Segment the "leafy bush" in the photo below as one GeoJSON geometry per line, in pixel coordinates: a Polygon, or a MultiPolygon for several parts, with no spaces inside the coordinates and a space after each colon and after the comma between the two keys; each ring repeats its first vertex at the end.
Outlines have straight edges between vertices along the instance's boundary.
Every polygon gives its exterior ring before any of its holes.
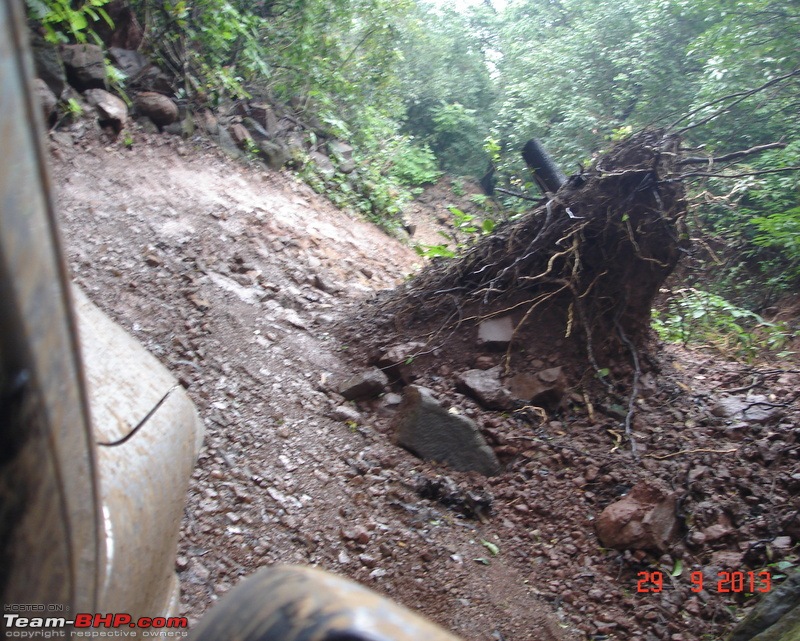
{"type": "Polygon", "coordinates": [[[109,25],[113,26],[111,19],[103,8],[110,0],[87,0],[75,8],[70,0],[26,0],[30,18],[40,23],[45,31],[45,38],[51,43],[67,43],[71,40],[78,43],[85,43],[89,37],[100,43],[99,37],[90,27],[90,22],[96,22],[102,19],[109,25]]]}
{"type": "MultiPolygon", "coordinates": [[[[668,301],[663,311],[653,310],[653,327],[662,339],[671,342],[709,344],[725,354],[749,360],[753,359],[763,351],[779,352],[794,337],[785,323],[770,323],[751,311],[738,307],[716,294],[693,288],[685,288],[675,291],[668,301]]],[[[786,356],[784,352],[777,356],[786,356]]]]}
{"type": "Polygon", "coordinates": [[[437,161],[433,152],[427,144],[415,144],[410,138],[405,138],[397,147],[392,158],[393,164],[391,171],[402,183],[411,186],[417,186],[435,183],[442,174],[438,169],[437,161]]]}

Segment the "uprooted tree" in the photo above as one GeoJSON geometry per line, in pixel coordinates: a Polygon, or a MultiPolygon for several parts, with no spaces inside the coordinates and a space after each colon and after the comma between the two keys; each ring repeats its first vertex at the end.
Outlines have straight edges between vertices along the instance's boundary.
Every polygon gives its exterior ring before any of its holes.
{"type": "MultiPolygon", "coordinates": [[[[645,131],[614,147],[588,170],[569,178],[556,193],[517,221],[505,223],[471,247],[457,260],[431,263],[418,277],[380,303],[383,312],[388,313],[398,327],[438,326],[443,332],[497,316],[512,315],[516,339],[554,341],[554,334],[543,329],[557,326],[564,352],[569,341],[595,371],[604,373],[610,365],[624,361],[639,371],[639,354],[645,351],[650,337],[650,310],[658,291],[688,247],[684,188],[678,177],[680,137],[660,131],[645,131]]],[[[536,353],[529,344],[526,354],[536,353]]]]}

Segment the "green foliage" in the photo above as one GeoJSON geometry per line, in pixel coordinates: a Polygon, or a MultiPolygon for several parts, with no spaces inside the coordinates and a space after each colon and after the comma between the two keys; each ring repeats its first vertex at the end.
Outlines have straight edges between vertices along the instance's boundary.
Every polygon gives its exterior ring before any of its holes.
{"type": "Polygon", "coordinates": [[[671,342],[708,344],[715,347],[725,354],[751,360],[764,351],[780,352],[793,336],[785,323],[769,323],[753,312],[736,306],[716,294],[692,288],[684,288],[674,292],[663,311],[654,311],[653,326],[661,338],[671,342]]]}
{"type": "Polygon", "coordinates": [[[28,11],[30,18],[41,24],[45,32],[45,38],[52,43],[66,43],[71,41],[84,44],[90,38],[96,42],[100,42],[99,38],[90,25],[101,20],[105,21],[111,27],[113,23],[103,7],[111,0],[87,0],[75,8],[70,0],[26,0],[28,11]]]}
{"type": "Polygon", "coordinates": [[[409,138],[403,137],[395,149],[392,158],[393,163],[392,172],[403,184],[410,186],[417,186],[435,183],[441,175],[437,165],[436,157],[427,144],[417,145],[409,138]]]}
{"type": "Polygon", "coordinates": [[[451,249],[448,244],[430,245],[418,244],[414,248],[419,255],[429,258],[454,258],[458,252],[464,249],[476,241],[480,236],[492,233],[495,227],[494,221],[486,217],[481,221],[476,215],[465,212],[451,204],[448,209],[453,217],[453,232],[449,234],[442,231],[438,233],[455,245],[456,249],[451,249]]]}

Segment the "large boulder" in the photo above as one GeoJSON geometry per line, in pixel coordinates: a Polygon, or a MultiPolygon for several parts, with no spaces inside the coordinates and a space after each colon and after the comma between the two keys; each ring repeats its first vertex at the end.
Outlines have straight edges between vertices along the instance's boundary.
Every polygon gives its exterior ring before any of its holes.
{"type": "Polygon", "coordinates": [[[143,92],[136,95],[134,99],[134,106],[138,114],[147,117],[156,125],[160,128],[167,126],[178,121],[179,117],[179,110],[177,105],[167,96],[154,92],[143,92]]]}
{"type": "Polygon", "coordinates": [[[452,413],[442,407],[430,394],[427,390],[413,385],[405,388],[403,400],[397,411],[393,424],[396,442],[401,446],[423,459],[441,462],[456,470],[463,471],[476,471],[487,476],[496,475],[501,471],[500,465],[492,449],[487,445],[476,424],[467,417],[452,413]]]}
{"type": "Polygon", "coordinates": [[[82,93],[88,89],[102,89],[106,87],[106,81],[107,77],[103,51],[99,46],[91,44],[75,44],[71,45],[61,45],[60,52],[69,84],[82,93]]]}
{"type": "Polygon", "coordinates": [[[40,36],[33,36],[31,40],[31,48],[37,77],[43,80],[47,85],[56,98],[60,98],[67,84],[66,75],[64,65],[59,54],[56,46],[48,42],[40,36]]]}
{"type": "Polygon", "coordinates": [[[677,535],[678,525],[676,514],[676,494],[647,481],[639,481],[624,498],[606,507],[596,521],[596,531],[601,542],[605,547],[619,550],[632,549],[664,552],[673,538],[677,535]]]}

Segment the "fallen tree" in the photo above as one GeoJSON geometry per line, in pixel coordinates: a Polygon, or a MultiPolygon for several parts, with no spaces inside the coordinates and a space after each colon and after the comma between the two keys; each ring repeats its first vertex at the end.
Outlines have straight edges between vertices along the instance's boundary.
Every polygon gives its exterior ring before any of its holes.
{"type": "Polygon", "coordinates": [[[518,220],[504,224],[466,250],[459,259],[433,262],[409,284],[394,291],[380,306],[399,327],[431,326],[437,322],[443,330],[501,315],[514,315],[516,336],[546,319],[549,324],[560,322],[561,335],[576,344],[597,372],[624,356],[638,368],[638,354],[650,338],[650,311],[655,296],[688,247],[688,236],[684,221],[686,210],[683,186],[677,178],[680,137],[660,131],[644,131],[613,148],[589,169],[568,179],[556,193],[518,220]]]}

